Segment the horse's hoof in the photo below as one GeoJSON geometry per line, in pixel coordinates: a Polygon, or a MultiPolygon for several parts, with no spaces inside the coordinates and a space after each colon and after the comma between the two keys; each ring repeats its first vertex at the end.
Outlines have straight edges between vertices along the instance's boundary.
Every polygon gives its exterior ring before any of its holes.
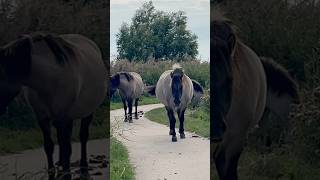
{"type": "Polygon", "coordinates": [[[185,139],[185,134],[183,133],[181,133],[180,136],[181,139],[185,139]]]}
{"type": "Polygon", "coordinates": [[[124,119],[124,122],[128,122],[128,119],[124,119]]]}
{"type": "Polygon", "coordinates": [[[129,123],[133,123],[133,120],[131,119],[129,119],[129,123]]]}
{"type": "Polygon", "coordinates": [[[135,116],[135,119],[138,120],[140,118],[137,116],[135,116]]]}
{"type": "Polygon", "coordinates": [[[172,136],[172,142],[177,142],[177,137],[176,136],[172,136]]]}

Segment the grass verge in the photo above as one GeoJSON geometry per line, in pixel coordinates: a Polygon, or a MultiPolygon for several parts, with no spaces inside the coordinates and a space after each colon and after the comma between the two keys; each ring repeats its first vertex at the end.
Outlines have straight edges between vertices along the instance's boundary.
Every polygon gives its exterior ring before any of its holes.
{"type": "MultiPolygon", "coordinates": [[[[196,133],[197,134],[204,137],[209,137],[210,133],[210,114],[207,112],[201,107],[199,107],[194,110],[190,110],[188,109],[185,114],[185,121],[184,126],[185,130],[196,133]]],[[[150,111],[145,114],[146,117],[150,120],[161,124],[168,125],[168,119],[167,114],[165,108],[159,108],[150,111]]],[[[179,120],[177,119],[176,127],[179,127],[179,120]]]]}
{"type": "Polygon", "coordinates": [[[114,138],[111,138],[111,145],[110,152],[111,156],[110,157],[110,178],[113,180],[133,180],[134,178],[134,170],[132,166],[129,161],[128,151],[127,150],[124,145],[123,145],[118,141],[114,138]]]}

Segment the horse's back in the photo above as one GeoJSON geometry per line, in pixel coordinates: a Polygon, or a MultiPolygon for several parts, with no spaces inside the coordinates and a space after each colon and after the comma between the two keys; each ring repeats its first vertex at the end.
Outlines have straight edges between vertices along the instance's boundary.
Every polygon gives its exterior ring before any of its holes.
{"type": "MultiPolygon", "coordinates": [[[[64,45],[59,44],[58,47],[62,49],[67,45],[74,52],[63,51],[68,58],[61,64],[54,55],[54,53],[52,49],[42,41],[35,42],[34,46],[32,64],[32,71],[31,75],[34,92],[30,93],[29,98],[33,107],[40,107],[36,104],[44,104],[46,107],[46,111],[50,113],[51,116],[65,116],[69,118],[82,118],[91,114],[103,101],[107,91],[107,82],[106,80],[107,72],[103,62],[100,50],[95,43],[82,35],[72,34],[68,34],[58,36],[64,41],[64,45]]],[[[37,110],[43,111],[42,107],[37,110]]]]}
{"type": "Polygon", "coordinates": [[[128,79],[124,77],[121,79],[120,80],[119,92],[121,97],[124,99],[136,99],[138,98],[143,94],[144,90],[144,84],[141,77],[138,73],[134,72],[125,72],[128,73],[131,77],[132,75],[132,80],[128,81],[128,79]]]}

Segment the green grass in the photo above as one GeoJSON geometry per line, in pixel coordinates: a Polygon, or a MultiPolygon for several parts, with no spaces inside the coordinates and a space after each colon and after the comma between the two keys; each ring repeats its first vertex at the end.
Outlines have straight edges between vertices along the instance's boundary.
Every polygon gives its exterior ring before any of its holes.
{"type": "MultiPolygon", "coordinates": [[[[239,180],[314,180],[319,179],[320,175],[320,168],[309,164],[309,163],[304,160],[300,159],[293,154],[287,149],[277,148],[273,148],[272,152],[260,152],[255,149],[248,147],[246,147],[241,155],[239,162],[238,170],[239,180]]],[[[218,180],[214,164],[211,168],[212,175],[211,180],[218,180]]]]}
{"type": "MultiPolygon", "coordinates": [[[[184,126],[185,130],[192,132],[194,132],[199,135],[205,137],[209,137],[210,133],[210,116],[208,112],[206,111],[201,107],[200,107],[193,110],[187,110],[185,114],[185,121],[184,126]]],[[[169,122],[165,108],[159,108],[150,111],[145,114],[146,117],[152,121],[154,121],[158,123],[168,125],[169,122]]],[[[176,127],[179,127],[179,120],[177,119],[176,127]]]]}
{"type": "MultiPolygon", "coordinates": [[[[158,99],[156,97],[148,96],[142,96],[139,101],[138,105],[141,106],[139,105],[155,104],[159,103],[158,99]]],[[[110,106],[110,110],[113,110],[123,108],[123,106],[122,102],[116,101],[111,101],[110,106]]]]}
{"type": "Polygon", "coordinates": [[[110,176],[112,180],[133,180],[134,178],[134,170],[132,166],[129,161],[128,151],[127,150],[120,142],[113,138],[111,138],[111,146],[110,151],[111,155],[110,160],[110,176]]]}

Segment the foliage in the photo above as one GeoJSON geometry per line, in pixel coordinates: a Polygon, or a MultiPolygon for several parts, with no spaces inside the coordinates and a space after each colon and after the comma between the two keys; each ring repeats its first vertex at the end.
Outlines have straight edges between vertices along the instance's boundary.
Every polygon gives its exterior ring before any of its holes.
{"type": "MultiPolygon", "coordinates": [[[[126,60],[119,60],[111,62],[111,74],[118,72],[124,71],[129,72],[131,71],[139,73],[142,77],[143,81],[148,85],[155,85],[157,82],[160,76],[164,71],[172,69],[172,65],[178,62],[174,61],[160,61],[150,60],[146,62],[129,62],[126,60]]],[[[210,66],[208,62],[204,62],[196,60],[192,60],[185,62],[180,62],[180,65],[184,68],[185,72],[190,78],[198,81],[204,88],[208,89],[210,85],[210,66]]]]}
{"type": "Polygon", "coordinates": [[[260,56],[271,57],[284,66],[296,77],[300,80],[305,80],[304,66],[310,62],[314,57],[314,51],[320,47],[319,41],[320,37],[320,19],[318,18],[320,15],[320,5],[319,1],[307,0],[300,1],[270,0],[267,1],[259,0],[260,1],[252,0],[243,1],[239,0],[224,1],[222,8],[228,18],[230,18],[237,27],[240,38],[260,56]]]}
{"type": "Polygon", "coordinates": [[[118,56],[119,59],[127,59],[130,61],[146,61],[151,58],[158,59],[172,59],[176,58],[180,60],[186,60],[186,57],[195,58],[198,52],[197,36],[190,31],[186,29],[187,25],[187,17],[183,11],[168,13],[156,10],[151,0],[143,4],[141,8],[137,10],[130,25],[125,23],[123,23],[117,35],[117,47],[119,55],[118,56]]]}
{"type": "MultiPolygon", "coordinates": [[[[111,2],[102,0],[89,1],[83,0],[80,1],[72,0],[67,1],[63,0],[51,1],[53,0],[0,0],[0,34],[2,35],[0,38],[0,46],[1,46],[17,38],[19,35],[24,34],[32,33],[37,31],[41,31],[59,34],[75,33],[84,35],[96,42],[101,49],[105,59],[109,58],[109,50],[107,42],[109,35],[108,26],[109,20],[108,15],[109,11],[108,4],[111,2]]],[[[107,64],[110,62],[104,62],[107,64]]]]}

